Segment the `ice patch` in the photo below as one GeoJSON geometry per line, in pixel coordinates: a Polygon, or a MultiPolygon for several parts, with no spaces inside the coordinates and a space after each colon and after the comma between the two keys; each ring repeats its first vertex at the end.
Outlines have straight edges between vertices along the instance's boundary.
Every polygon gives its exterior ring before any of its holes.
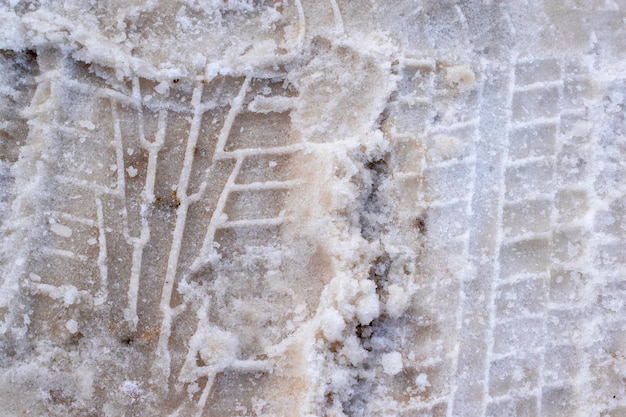
{"type": "Polygon", "coordinates": [[[50,225],[50,230],[55,234],[62,237],[67,238],[71,237],[72,235],[72,229],[64,225],[58,223],[54,223],[50,225]]]}
{"type": "Polygon", "coordinates": [[[88,130],[94,130],[96,127],[96,125],[92,122],[88,120],[83,120],[78,122],[79,127],[81,127],[88,130]]]}

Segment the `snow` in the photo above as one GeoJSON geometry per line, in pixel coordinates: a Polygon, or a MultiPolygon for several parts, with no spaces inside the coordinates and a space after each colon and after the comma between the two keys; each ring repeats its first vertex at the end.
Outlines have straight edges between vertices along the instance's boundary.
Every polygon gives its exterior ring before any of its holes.
{"type": "Polygon", "coordinates": [[[357,301],[355,310],[357,319],[361,325],[369,325],[373,320],[379,316],[380,310],[380,306],[378,296],[376,293],[376,284],[369,280],[364,280],[359,283],[361,295],[357,301]]]}
{"type": "Polygon", "coordinates": [[[450,415],[622,415],[626,409],[624,339],[626,153],[623,110],[626,96],[623,9],[618,3],[570,5],[540,0],[525,3],[374,1],[362,2],[120,1],[104,6],[71,0],[62,3],[10,1],[0,7],[0,334],[0,415],[6,415],[333,416],[450,415]]]}
{"type": "Polygon", "coordinates": [[[129,177],[132,178],[136,177],[138,173],[138,170],[134,167],[131,164],[126,170],[129,177]]]}
{"type": "Polygon", "coordinates": [[[389,375],[396,375],[402,371],[403,367],[403,363],[402,356],[400,352],[395,351],[383,354],[381,358],[381,364],[385,373],[389,375]]]}
{"type": "Polygon", "coordinates": [[[402,287],[396,284],[391,284],[388,288],[388,297],[386,305],[386,310],[390,317],[395,318],[399,318],[406,310],[408,306],[409,300],[409,296],[402,287]]]}
{"type": "Polygon", "coordinates": [[[77,332],[78,330],[78,323],[76,320],[72,319],[71,319],[66,322],[65,326],[69,332],[73,334],[77,332]]]}
{"type": "Polygon", "coordinates": [[[346,326],[346,324],[343,318],[338,311],[332,308],[325,309],[320,318],[320,327],[325,338],[330,342],[337,341],[342,338],[342,334],[346,326]]]}

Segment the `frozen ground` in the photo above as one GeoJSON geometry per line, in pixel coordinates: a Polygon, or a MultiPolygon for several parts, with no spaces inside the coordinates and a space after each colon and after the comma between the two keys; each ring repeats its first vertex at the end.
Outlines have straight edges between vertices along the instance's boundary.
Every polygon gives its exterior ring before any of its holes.
{"type": "Polygon", "coordinates": [[[276,416],[495,416],[626,416],[626,4],[622,1],[284,0],[40,1],[0,0],[0,416],[276,416]]]}

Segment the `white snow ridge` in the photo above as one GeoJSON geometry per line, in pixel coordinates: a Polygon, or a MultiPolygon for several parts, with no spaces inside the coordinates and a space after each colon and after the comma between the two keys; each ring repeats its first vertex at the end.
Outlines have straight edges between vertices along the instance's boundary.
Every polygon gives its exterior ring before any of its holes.
{"type": "Polygon", "coordinates": [[[0,2],[0,416],[343,417],[626,417],[626,3],[617,1],[532,0],[516,2],[477,0],[286,0],[57,2],[15,0],[0,2]]]}

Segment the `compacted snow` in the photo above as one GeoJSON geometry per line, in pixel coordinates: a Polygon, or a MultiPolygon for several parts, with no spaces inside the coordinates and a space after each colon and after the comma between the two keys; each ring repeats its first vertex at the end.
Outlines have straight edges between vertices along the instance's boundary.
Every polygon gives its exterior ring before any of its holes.
{"type": "Polygon", "coordinates": [[[23,1],[0,1],[0,416],[404,416],[626,416],[626,43],[626,5],[619,1],[303,0],[23,1]]]}

